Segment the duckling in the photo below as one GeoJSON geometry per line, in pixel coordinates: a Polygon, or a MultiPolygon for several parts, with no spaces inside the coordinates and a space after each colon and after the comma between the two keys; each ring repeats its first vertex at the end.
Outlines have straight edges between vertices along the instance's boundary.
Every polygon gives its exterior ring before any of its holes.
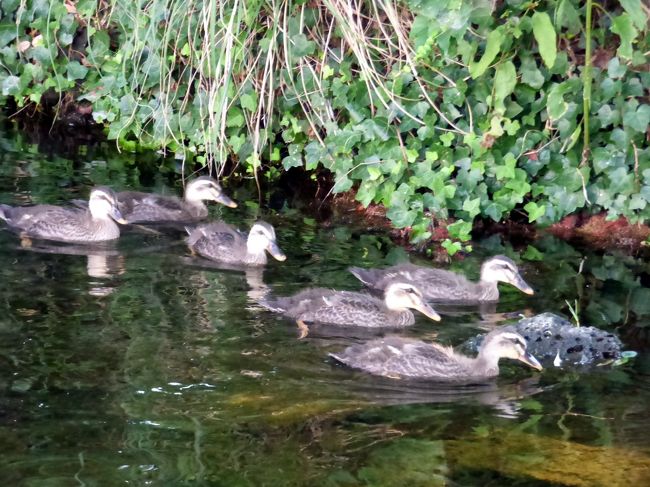
{"type": "Polygon", "coordinates": [[[404,327],[414,324],[414,316],[410,309],[416,309],[432,320],[439,321],[440,317],[423,299],[421,291],[411,283],[393,282],[386,288],[383,301],[369,294],[347,291],[338,291],[321,288],[306,289],[292,296],[260,301],[261,305],[273,311],[280,312],[296,320],[301,333],[299,338],[304,338],[309,331],[305,321],[326,324],[372,328],[379,327],[404,327]]]}
{"type": "Polygon", "coordinates": [[[223,193],[219,184],[212,177],[204,176],[193,180],[187,185],[183,199],[155,194],[130,191],[117,193],[119,204],[126,220],[130,223],[172,222],[177,221],[186,222],[204,219],[208,214],[208,210],[203,201],[215,201],[232,208],[237,207],[236,203],[223,193]]]}
{"type": "Polygon", "coordinates": [[[0,205],[0,218],[6,221],[10,228],[20,233],[21,237],[28,238],[37,238],[65,242],[97,242],[117,239],[120,235],[120,229],[115,222],[126,223],[119,210],[115,193],[109,187],[97,187],[91,191],[87,209],[67,208],[51,205],[38,205],[26,207],[13,207],[6,205],[0,205]]]}
{"type": "Polygon", "coordinates": [[[457,353],[450,347],[399,337],[387,337],[348,347],[341,354],[330,354],[335,360],[352,368],[359,369],[374,375],[396,378],[415,378],[446,381],[456,381],[482,379],[497,376],[499,372],[498,362],[502,357],[518,360],[538,370],[542,370],[541,364],[526,349],[527,344],[522,335],[509,331],[497,329],[486,335],[477,356],[472,358],[457,353]]]}
{"type": "Polygon", "coordinates": [[[481,274],[479,282],[472,282],[463,276],[450,271],[407,264],[400,264],[384,269],[364,269],[352,266],[349,271],[367,286],[377,290],[383,290],[392,280],[399,279],[404,282],[411,282],[421,289],[426,299],[441,302],[491,302],[498,301],[499,297],[498,282],[503,282],[511,284],[523,292],[530,295],[534,294],[533,289],[523,280],[515,263],[507,257],[501,255],[497,255],[484,262],[481,268],[481,274]]]}
{"type": "Polygon", "coordinates": [[[277,245],[275,231],[271,225],[262,221],[258,221],[252,227],[248,235],[232,226],[222,222],[215,222],[198,226],[192,229],[186,228],[189,236],[185,241],[192,252],[212,260],[228,264],[235,264],[249,266],[264,266],[267,262],[266,250],[278,261],[284,261],[287,257],[277,245]]]}

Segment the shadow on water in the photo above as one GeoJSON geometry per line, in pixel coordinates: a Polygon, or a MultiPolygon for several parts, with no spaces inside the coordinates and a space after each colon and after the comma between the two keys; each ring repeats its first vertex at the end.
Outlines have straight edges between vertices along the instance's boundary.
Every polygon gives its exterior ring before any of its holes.
{"type": "MultiPolygon", "coordinates": [[[[456,346],[472,336],[506,322],[514,315],[553,311],[569,315],[569,304],[584,322],[618,332],[628,347],[641,353],[625,366],[546,370],[541,374],[504,361],[500,378],[480,384],[436,384],[375,378],[339,366],[326,355],[369,338],[364,332],[313,327],[307,340],[297,340],[296,324],[263,308],[256,302],[266,294],[288,295],[311,285],[360,291],[360,283],[347,272],[349,265],[384,266],[408,259],[403,249],[394,247],[386,236],[343,225],[325,225],[290,208],[263,215],[276,227],[279,243],[289,258],[285,263],[270,262],[265,270],[227,269],[189,255],[181,228],[176,233],[127,230],[119,241],[100,248],[37,242],[25,249],[12,233],[0,230],[0,475],[9,485],[323,485],[328,486],[381,485],[645,485],[650,477],[649,356],[650,274],[646,261],[619,254],[599,254],[575,249],[552,237],[543,237],[525,249],[514,249],[497,235],[475,245],[476,252],[448,266],[477,279],[482,259],[497,253],[514,257],[537,294],[531,298],[503,285],[501,302],[487,307],[438,307],[444,319],[438,324],[417,315],[415,325],[399,334],[456,346]]],[[[8,204],[61,203],[85,196],[94,183],[137,188],[141,183],[137,168],[125,157],[93,148],[91,157],[78,156],[74,162],[52,154],[43,156],[25,141],[0,136],[0,202],[8,204]]],[[[246,229],[263,211],[250,202],[233,211],[211,206],[211,215],[246,229]]],[[[145,190],[162,190],[164,180],[146,180],[145,190]]],[[[238,200],[252,191],[236,189],[238,200]]]]}

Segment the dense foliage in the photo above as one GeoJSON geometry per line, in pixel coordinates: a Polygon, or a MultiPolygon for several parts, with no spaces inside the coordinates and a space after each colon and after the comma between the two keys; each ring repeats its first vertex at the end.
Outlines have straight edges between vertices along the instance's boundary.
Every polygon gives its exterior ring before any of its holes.
{"type": "Polygon", "coordinates": [[[623,215],[635,223],[650,216],[650,133],[648,8],[639,0],[596,3],[573,0],[546,1],[376,0],[263,1],[125,0],[34,1],[3,0],[0,26],[1,98],[13,97],[20,106],[38,105],[47,93],[61,94],[57,110],[69,103],[91,103],[93,120],[106,124],[109,137],[126,146],[166,147],[182,157],[221,168],[228,158],[240,162],[242,171],[256,174],[263,164],[272,178],[281,170],[301,166],[310,171],[325,168],[335,175],[334,193],[357,188],[356,198],[365,205],[382,203],[396,227],[410,227],[414,241],[428,239],[437,220],[454,217],[445,246],[453,254],[468,237],[477,215],[498,221],[518,210],[531,222],[548,224],[578,210],[606,211],[611,218],[623,215]]]}

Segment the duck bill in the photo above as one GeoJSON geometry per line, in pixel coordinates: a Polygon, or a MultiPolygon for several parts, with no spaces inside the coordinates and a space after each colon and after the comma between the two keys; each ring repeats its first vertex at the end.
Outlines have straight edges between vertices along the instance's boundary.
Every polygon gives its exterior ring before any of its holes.
{"type": "Polygon", "coordinates": [[[124,219],[121,213],[117,207],[113,207],[111,211],[111,217],[117,222],[121,224],[128,224],[128,220],[124,219]]]}
{"type": "Polygon", "coordinates": [[[527,352],[522,355],[519,356],[518,360],[524,363],[537,370],[541,371],[543,368],[539,361],[531,354],[527,352]]]}
{"type": "Polygon", "coordinates": [[[511,282],[511,284],[524,293],[529,295],[533,295],[534,291],[532,287],[521,278],[521,276],[517,275],[515,279],[511,282]]]}
{"type": "Polygon", "coordinates": [[[416,309],[423,314],[432,320],[436,321],[440,321],[441,319],[440,315],[429,305],[425,303],[421,303],[416,309]]]}
{"type": "Polygon", "coordinates": [[[223,193],[217,193],[215,192],[214,196],[214,200],[219,203],[223,205],[231,208],[235,208],[238,206],[237,203],[223,193]]]}
{"type": "Polygon", "coordinates": [[[277,260],[280,261],[284,261],[286,260],[286,256],[278,246],[275,242],[271,242],[268,246],[267,249],[270,254],[277,260]]]}

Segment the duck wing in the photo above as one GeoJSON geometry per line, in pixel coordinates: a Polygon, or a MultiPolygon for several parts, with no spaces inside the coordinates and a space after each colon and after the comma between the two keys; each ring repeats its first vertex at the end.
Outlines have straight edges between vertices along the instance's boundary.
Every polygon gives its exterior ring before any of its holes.
{"type": "Polygon", "coordinates": [[[184,201],[177,197],[173,196],[164,196],[152,193],[147,193],[131,191],[117,193],[118,199],[120,209],[123,213],[126,219],[133,222],[158,221],[169,220],[176,221],[191,220],[193,217],[188,211],[184,201]]]}
{"type": "Polygon", "coordinates": [[[189,247],[195,252],[203,256],[214,260],[229,261],[237,261],[236,257],[239,257],[246,252],[247,238],[246,234],[223,222],[215,222],[210,224],[200,225],[188,231],[189,235],[186,241],[189,247]]]}
{"type": "Polygon", "coordinates": [[[302,291],[292,296],[266,300],[259,303],[274,311],[279,312],[298,320],[339,325],[362,326],[370,327],[377,326],[386,326],[384,305],[381,301],[367,294],[347,291],[337,291],[321,288],[310,288],[302,291]]]}
{"type": "Polygon", "coordinates": [[[360,369],[375,375],[394,377],[449,379],[459,378],[467,375],[467,358],[456,354],[449,348],[414,340],[397,337],[388,337],[349,347],[340,354],[330,354],[333,358],[350,367],[360,369]]]}
{"type": "Polygon", "coordinates": [[[384,269],[368,269],[350,268],[351,272],[366,285],[374,289],[383,290],[393,281],[398,280],[415,285],[421,290],[425,298],[429,300],[446,301],[462,301],[478,299],[480,295],[478,284],[468,280],[465,276],[446,270],[419,266],[410,264],[400,264],[384,269]]]}
{"type": "Polygon", "coordinates": [[[9,226],[29,237],[69,241],[83,241],[88,240],[89,230],[87,222],[88,214],[87,210],[72,208],[65,208],[52,205],[37,205],[29,207],[3,207],[3,212],[7,218],[5,218],[9,226]]]}

